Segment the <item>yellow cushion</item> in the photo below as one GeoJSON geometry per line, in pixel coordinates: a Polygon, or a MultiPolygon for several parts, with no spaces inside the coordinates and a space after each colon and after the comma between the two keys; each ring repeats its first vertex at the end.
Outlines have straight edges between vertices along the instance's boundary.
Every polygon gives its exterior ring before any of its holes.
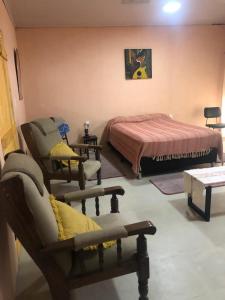
{"type": "MultiPolygon", "coordinates": [[[[58,240],[65,240],[73,237],[79,234],[87,232],[102,230],[100,226],[90,218],[84,215],[65,203],[56,200],[54,196],[50,194],[49,198],[51,205],[53,209],[58,227],[58,240]]],[[[103,243],[104,248],[110,247],[115,244],[115,241],[109,241],[103,243]]],[[[86,247],[85,250],[97,250],[97,245],[86,247]]]]}
{"type": "MultiPolygon", "coordinates": [[[[53,146],[53,147],[50,151],[50,156],[58,156],[62,155],[67,156],[65,155],[72,156],[78,156],[78,154],[73,151],[68,145],[63,142],[61,142],[53,146]]],[[[71,166],[76,166],[78,165],[78,161],[74,160],[70,160],[71,166]]],[[[63,165],[68,166],[68,161],[66,160],[62,160],[63,165]]]]}

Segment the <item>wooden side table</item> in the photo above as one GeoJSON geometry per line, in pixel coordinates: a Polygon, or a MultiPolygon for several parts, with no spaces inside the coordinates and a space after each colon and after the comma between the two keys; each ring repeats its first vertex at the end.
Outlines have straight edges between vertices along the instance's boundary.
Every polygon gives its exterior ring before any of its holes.
{"type": "MultiPolygon", "coordinates": [[[[83,138],[83,142],[84,144],[97,145],[97,136],[95,135],[87,135],[89,136],[84,135],[83,138]]],[[[86,149],[85,152],[87,154],[88,160],[89,158],[89,149],[86,149]]]]}

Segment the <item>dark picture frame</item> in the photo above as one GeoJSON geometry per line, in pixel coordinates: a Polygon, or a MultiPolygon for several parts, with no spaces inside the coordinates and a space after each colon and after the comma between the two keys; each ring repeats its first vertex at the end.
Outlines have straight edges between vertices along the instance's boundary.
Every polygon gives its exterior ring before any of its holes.
{"type": "Polygon", "coordinates": [[[152,49],[124,49],[125,63],[125,75],[126,79],[147,79],[152,78],[152,49]]]}
{"type": "Polygon", "coordinates": [[[14,55],[15,67],[17,80],[18,92],[19,96],[19,100],[22,100],[23,98],[22,88],[21,81],[21,75],[20,62],[18,49],[15,48],[14,51],[14,55]]]}

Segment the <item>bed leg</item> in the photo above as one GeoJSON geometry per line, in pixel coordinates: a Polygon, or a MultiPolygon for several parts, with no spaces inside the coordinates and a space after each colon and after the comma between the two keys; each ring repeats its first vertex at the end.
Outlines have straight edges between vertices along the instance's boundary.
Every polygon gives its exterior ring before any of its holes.
{"type": "Polygon", "coordinates": [[[140,166],[139,173],[137,175],[137,179],[141,179],[142,177],[142,173],[141,168],[140,166]]]}

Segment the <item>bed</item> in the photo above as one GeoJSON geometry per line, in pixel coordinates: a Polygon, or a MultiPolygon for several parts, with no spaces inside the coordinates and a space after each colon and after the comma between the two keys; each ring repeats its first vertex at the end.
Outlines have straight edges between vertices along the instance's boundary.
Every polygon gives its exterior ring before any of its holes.
{"type": "Polygon", "coordinates": [[[118,117],[109,121],[106,128],[108,142],[132,164],[132,168],[135,174],[139,174],[144,169],[146,173],[151,173],[151,168],[155,166],[164,165],[166,169],[171,164],[184,167],[186,162],[192,164],[209,162],[211,163],[216,161],[218,155],[221,161],[223,160],[223,150],[222,137],[220,132],[207,128],[183,123],[175,120],[167,114],[150,114],[128,117],[118,117]]]}

